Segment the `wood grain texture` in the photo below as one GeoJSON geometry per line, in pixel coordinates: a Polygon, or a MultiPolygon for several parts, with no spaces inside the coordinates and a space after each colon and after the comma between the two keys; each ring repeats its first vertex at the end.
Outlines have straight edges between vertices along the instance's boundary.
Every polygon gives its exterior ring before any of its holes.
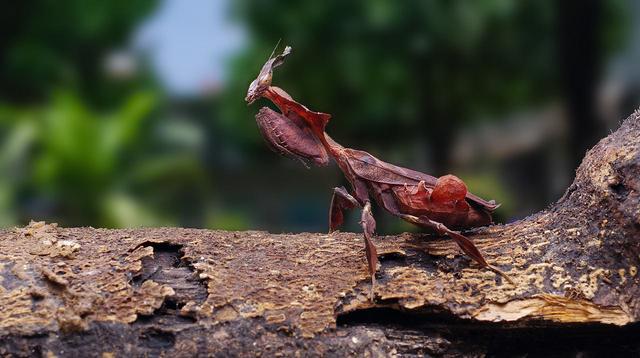
{"type": "Polygon", "coordinates": [[[427,235],[409,234],[375,238],[380,262],[374,303],[368,299],[369,282],[360,234],[270,234],[261,231],[233,232],[168,228],[117,230],[60,227],[35,221],[26,227],[0,230],[0,355],[106,356],[136,355],[256,355],[357,355],[384,356],[397,354],[468,355],[536,353],[639,353],[640,295],[640,112],[635,113],[616,131],[588,152],[565,196],[547,210],[511,224],[480,228],[469,233],[489,262],[502,268],[515,281],[512,285],[464,257],[452,241],[427,235]]]}

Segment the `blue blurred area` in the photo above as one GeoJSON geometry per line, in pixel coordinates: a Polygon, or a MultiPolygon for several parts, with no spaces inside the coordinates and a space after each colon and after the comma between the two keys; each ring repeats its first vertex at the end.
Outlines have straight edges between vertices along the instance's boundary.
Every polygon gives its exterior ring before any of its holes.
{"type": "MultiPolygon", "coordinates": [[[[479,1],[319,1],[137,0],[100,2],[39,0],[5,5],[0,13],[0,206],[0,226],[23,224],[31,219],[54,221],[66,226],[129,227],[167,225],[231,229],[261,229],[275,231],[326,231],[331,187],[347,184],[335,167],[309,169],[269,151],[260,138],[253,116],[266,101],[247,107],[243,100],[247,87],[278,42],[293,46],[293,54],[276,73],[273,82],[313,109],[333,114],[327,131],[343,145],[363,149],[383,159],[438,176],[451,172],[463,178],[473,192],[504,203],[497,213],[498,221],[509,222],[544,208],[561,196],[585,151],[639,105],[640,94],[640,6],[636,2],[577,0],[552,2],[495,0],[479,1]]],[[[380,233],[413,229],[377,210],[380,233]]],[[[355,213],[350,217],[348,229],[357,230],[355,213]]]]}

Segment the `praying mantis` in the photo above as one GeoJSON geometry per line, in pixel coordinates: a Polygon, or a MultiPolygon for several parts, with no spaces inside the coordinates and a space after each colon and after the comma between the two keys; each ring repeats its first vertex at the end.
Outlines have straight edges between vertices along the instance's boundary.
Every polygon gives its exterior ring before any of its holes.
{"type": "Polygon", "coordinates": [[[471,240],[456,230],[492,224],[492,212],[500,206],[493,201],[487,201],[469,192],[462,179],[450,174],[437,178],[417,171],[387,163],[364,151],[344,147],[332,139],[324,130],[332,115],[312,111],[296,101],[282,89],[272,85],[273,70],[283,64],[285,59],[291,52],[291,47],[287,46],[282,53],[276,56],[271,55],[262,68],[256,79],[250,84],[245,100],[249,105],[260,98],[267,98],[279,109],[279,113],[267,107],[261,108],[256,116],[258,127],[268,145],[277,153],[320,166],[325,166],[333,159],[351,186],[351,190],[341,187],[334,188],[329,211],[329,232],[334,232],[344,223],[344,210],[360,208],[365,250],[371,282],[371,298],[374,298],[375,276],[378,264],[377,251],[372,239],[377,225],[371,210],[372,201],[391,214],[413,224],[454,240],[463,252],[483,268],[491,270],[513,283],[507,275],[487,262],[480,251],[471,240]]]}

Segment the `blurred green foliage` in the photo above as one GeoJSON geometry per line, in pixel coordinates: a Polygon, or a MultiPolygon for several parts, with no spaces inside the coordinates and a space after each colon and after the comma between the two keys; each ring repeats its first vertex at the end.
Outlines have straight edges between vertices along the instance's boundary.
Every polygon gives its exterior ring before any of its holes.
{"type": "MultiPolygon", "coordinates": [[[[247,28],[250,42],[245,50],[228,63],[228,82],[214,98],[176,99],[166,95],[144,68],[131,78],[116,79],[105,76],[104,60],[112,51],[125,48],[135,28],[159,2],[153,0],[69,1],[36,0],[15,2],[0,14],[0,108],[0,227],[42,218],[68,225],[90,225],[112,227],[151,225],[203,226],[229,229],[274,228],[269,221],[282,217],[277,228],[324,228],[330,187],[345,184],[329,174],[296,171],[266,149],[252,118],[258,106],[247,107],[243,100],[246,89],[280,38],[295,50],[284,67],[276,72],[274,83],[313,109],[333,114],[328,130],[342,144],[367,150],[384,159],[438,175],[450,170],[450,149],[455,132],[477,120],[498,119],[515,109],[533,106],[558,96],[555,2],[524,0],[449,1],[445,0],[396,2],[375,0],[340,1],[234,0],[234,17],[247,28]]],[[[502,217],[518,204],[508,189],[503,189],[496,165],[486,165],[489,171],[479,172],[466,168],[458,172],[475,192],[503,202],[502,217]]],[[[625,18],[620,0],[603,4],[602,40],[607,51],[622,40],[625,18]]],[[[398,221],[387,228],[402,230],[409,228],[398,221]]]]}
{"type": "Polygon", "coordinates": [[[86,222],[99,222],[104,221],[103,206],[111,188],[108,184],[121,175],[123,156],[139,138],[142,121],[147,115],[153,104],[153,97],[144,93],[133,97],[121,108],[114,113],[104,117],[91,112],[76,95],[66,92],[54,94],[51,104],[42,108],[21,110],[3,109],[1,118],[5,135],[3,139],[4,147],[1,165],[5,173],[13,173],[9,177],[15,187],[12,191],[18,195],[22,192],[36,200],[26,205],[42,206],[35,211],[46,210],[46,206],[55,206],[58,211],[78,224],[86,222]]]}
{"type": "Polygon", "coordinates": [[[158,2],[151,0],[118,0],[103,2],[38,0],[16,3],[1,13],[0,29],[5,36],[0,37],[0,134],[0,168],[4,174],[0,180],[0,225],[8,225],[38,217],[56,221],[64,225],[91,225],[113,227],[170,224],[177,224],[179,219],[171,207],[175,201],[183,198],[187,187],[197,196],[202,185],[202,169],[192,143],[187,146],[172,146],[173,140],[164,128],[172,124],[169,115],[163,115],[159,91],[151,86],[145,72],[126,80],[109,78],[105,72],[104,61],[111,52],[123,48],[137,25],[158,2]],[[163,150],[165,144],[174,150],[163,150]],[[175,172],[182,172],[185,176],[176,176],[175,172]]]}
{"type": "MultiPolygon", "coordinates": [[[[14,221],[16,217],[46,217],[70,225],[82,225],[91,224],[109,227],[178,224],[174,203],[191,195],[199,195],[206,190],[202,165],[197,159],[198,147],[193,147],[194,137],[186,137],[187,145],[176,145],[176,134],[190,129],[187,125],[166,120],[148,121],[157,108],[157,94],[141,91],[130,96],[118,107],[106,113],[97,112],[89,108],[74,92],[62,91],[55,93],[48,105],[29,109],[0,108],[1,144],[0,168],[5,174],[0,181],[0,210],[7,215],[5,224],[14,221]]],[[[197,201],[187,204],[196,208],[197,201]]]]}
{"type": "Polygon", "coordinates": [[[20,103],[28,103],[46,98],[54,89],[61,86],[72,87],[81,92],[86,100],[107,102],[119,98],[121,90],[104,77],[102,63],[106,54],[125,45],[135,26],[157,4],[156,0],[121,0],[99,1],[69,0],[65,1],[45,0],[32,0],[30,1],[17,1],[2,7],[0,14],[0,78],[0,98],[20,103]]]}
{"type": "Polygon", "coordinates": [[[236,87],[229,90],[231,98],[223,103],[235,107],[224,117],[237,118],[247,111],[236,98],[256,73],[246,68],[258,69],[280,37],[283,43],[293,45],[294,51],[284,70],[277,71],[275,82],[314,109],[333,113],[334,121],[328,130],[364,141],[376,141],[383,132],[391,142],[407,136],[427,138],[432,154],[432,164],[441,168],[448,164],[447,140],[464,123],[489,113],[504,113],[514,107],[553,96],[555,74],[553,68],[553,2],[496,0],[482,1],[341,1],[299,2],[283,1],[239,1],[238,11],[246,17],[254,40],[253,47],[235,65],[236,87]]]}
{"type": "MultiPolygon", "coordinates": [[[[274,82],[313,109],[331,113],[335,117],[328,130],[336,136],[371,146],[380,140],[380,133],[385,133],[385,142],[394,143],[417,138],[425,139],[430,153],[430,169],[440,172],[450,166],[450,140],[460,127],[478,119],[498,118],[516,108],[533,105],[558,96],[556,25],[556,6],[554,2],[530,0],[517,1],[505,0],[459,1],[438,0],[422,1],[387,1],[381,0],[300,2],[285,0],[261,1],[241,0],[235,2],[238,16],[246,20],[253,42],[248,51],[232,64],[234,78],[223,102],[224,116],[242,137],[251,132],[233,119],[247,115],[240,96],[278,40],[293,47],[294,52],[284,68],[277,71],[274,82]]],[[[609,47],[618,42],[624,25],[623,7],[619,0],[603,3],[603,43],[609,47]]]]}

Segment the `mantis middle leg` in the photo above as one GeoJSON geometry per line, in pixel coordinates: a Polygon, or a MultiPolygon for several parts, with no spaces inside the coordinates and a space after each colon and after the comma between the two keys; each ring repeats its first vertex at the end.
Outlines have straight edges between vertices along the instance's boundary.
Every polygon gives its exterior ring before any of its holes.
{"type": "MultiPolygon", "coordinates": [[[[363,230],[363,234],[365,243],[365,251],[368,265],[368,269],[371,279],[371,288],[370,295],[372,300],[375,284],[375,274],[378,262],[376,248],[371,239],[375,231],[376,223],[371,211],[371,201],[366,197],[362,210],[360,224],[363,230]]],[[[350,209],[360,206],[360,202],[351,195],[342,187],[334,189],[330,207],[329,220],[330,232],[334,231],[344,223],[344,215],[343,210],[350,209]]]]}

